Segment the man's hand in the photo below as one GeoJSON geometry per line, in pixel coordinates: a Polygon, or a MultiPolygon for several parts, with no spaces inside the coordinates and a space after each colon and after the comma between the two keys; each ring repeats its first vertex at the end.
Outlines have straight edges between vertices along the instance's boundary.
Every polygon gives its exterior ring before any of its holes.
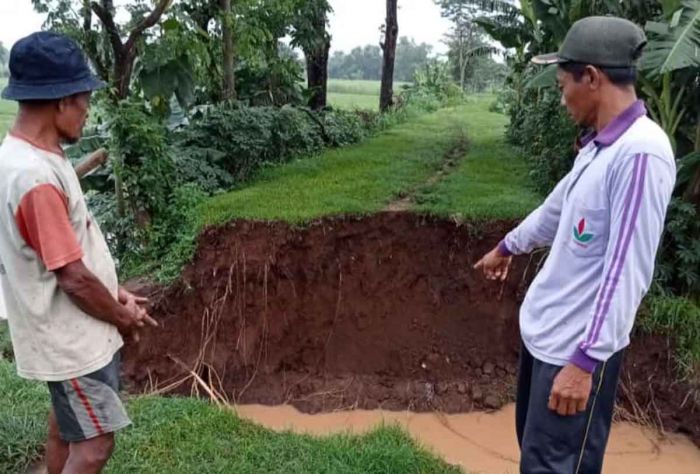
{"type": "Polygon", "coordinates": [[[592,374],[587,372],[572,364],[569,364],[562,369],[554,379],[553,385],[548,404],[548,408],[562,416],[570,416],[586,410],[588,401],[592,387],[592,374]]]}
{"type": "MultiPolygon", "coordinates": [[[[147,324],[154,327],[158,327],[158,322],[152,319],[146,310],[142,305],[147,304],[148,302],[148,298],[137,296],[121,287],[119,289],[118,298],[119,302],[127,308],[136,321],[136,326],[139,328],[143,327],[147,324]]],[[[138,335],[134,338],[138,341],[138,335]]]]}
{"type": "Polygon", "coordinates": [[[512,262],[512,257],[506,257],[502,255],[497,246],[474,265],[474,270],[482,270],[487,279],[505,281],[508,275],[509,269],[512,262]]]}

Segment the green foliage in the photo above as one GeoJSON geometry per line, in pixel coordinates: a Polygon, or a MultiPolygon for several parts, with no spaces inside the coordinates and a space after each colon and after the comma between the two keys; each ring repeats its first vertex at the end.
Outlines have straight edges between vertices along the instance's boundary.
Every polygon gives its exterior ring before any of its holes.
{"type": "Polygon", "coordinates": [[[292,39],[291,46],[301,48],[308,55],[313,52],[324,49],[330,41],[330,35],[327,30],[328,18],[328,14],[332,12],[332,8],[327,0],[296,0],[292,24],[293,26],[291,35],[292,39]]]}
{"type": "Polygon", "coordinates": [[[541,193],[545,194],[552,190],[556,184],[571,168],[575,154],[574,146],[577,130],[560,103],[559,92],[552,90],[536,90],[527,92],[520,105],[511,109],[511,120],[507,135],[510,142],[517,146],[528,165],[534,186],[541,193]]]}
{"type": "Polygon", "coordinates": [[[455,84],[451,76],[449,64],[438,60],[432,60],[417,72],[414,78],[414,84],[405,88],[401,95],[404,100],[410,104],[420,101],[423,107],[429,110],[435,110],[439,107],[441,102],[457,101],[465,97],[463,92],[457,84],[455,84]]]}
{"type": "Polygon", "coordinates": [[[157,216],[153,223],[148,230],[148,245],[137,253],[131,253],[126,255],[122,263],[121,272],[125,277],[136,275],[152,274],[159,281],[172,281],[178,276],[182,262],[187,260],[194,250],[193,245],[200,230],[198,226],[199,218],[198,209],[208,196],[196,183],[188,183],[176,188],[169,200],[169,205],[165,214],[157,216]]]}
{"type": "Polygon", "coordinates": [[[681,8],[675,11],[669,21],[648,21],[645,27],[651,39],[642,59],[642,67],[653,75],[662,75],[676,70],[691,67],[700,68],[700,0],[683,0],[681,8]]]}
{"type": "MultiPolygon", "coordinates": [[[[329,61],[329,77],[337,79],[360,80],[381,80],[382,52],[380,47],[376,45],[367,45],[363,47],[357,47],[348,53],[337,51],[332,55],[329,61]]],[[[395,82],[408,82],[412,81],[416,72],[422,67],[429,62],[429,57],[433,47],[425,43],[418,44],[411,38],[403,36],[397,41],[394,76],[395,82]]]]}
{"type": "Polygon", "coordinates": [[[382,52],[380,47],[376,45],[367,45],[363,47],[356,47],[347,54],[341,51],[337,51],[329,58],[329,77],[336,79],[361,80],[380,80],[381,76],[382,58],[382,52]]]}
{"type": "MultiPolygon", "coordinates": [[[[381,82],[378,80],[373,81],[357,80],[353,80],[331,79],[328,84],[328,91],[334,93],[345,94],[368,95],[377,97],[377,104],[380,92],[381,82]]],[[[410,85],[411,84],[406,82],[394,81],[394,87],[401,87],[410,85]]]]}
{"type": "Polygon", "coordinates": [[[164,125],[147,110],[143,104],[133,101],[123,101],[110,110],[111,119],[110,128],[110,149],[114,156],[114,168],[117,179],[121,181],[121,189],[132,213],[136,216],[142,227],[146,225],[152,216],[163,214],[168,204],[168,198],[175,186],[176,171],[167,152],[167,131],[164,125]]]}
{"type": "Polygon", "coordinates": [[[700,304],[696,301],[686,298],[671,295],[659,294],[653,294],[647,298],[639,317],[639,325],[644,331],[667,334],[676,342],[676,357],[683,372],[687,375],[696,377],[700,376],[700,304]]]}
{"type": "Polygon", "coordinates": [[[184,155],[191,152],[194,156],[200,156],[210,163],[227,171],[237,183],[247,181],[263,166],[274,163],[283,163],[297,157],[314,154],[326,146],[339,146],[356,142],[365,136],[365,132],[357,115],[341,111],[316,113],[306,110],[289,107],[278,108],[268,107],[233,107],[225,106],[211,107],[193,120],[191,125],[178,134],[178,147],[184,155]]]}
{"type": "Polygon", "coordinates": [[[318,157],[300,160],[283,166],[266,169],[249,185],[211,199],[205,205],[201,213],[205,217],[204,225],[225,223],[233,219],[284,220],[293,223],[301,223],[325,216],[355,214],[363,215],[378,211],[404,191],[424,182],[439,169],[443,155],[461,135],[460,129],[475,119],[477,114],[466,114],[468,105],[455,108],[444,109],[432,114],[424,115],[402,124],[359,145],[327,151],[318,157]]]}
{"type": "Polygon", "coordinates": [[[46,431],[49,408],[49,396],[45,384],[23,380],[17,376],[14,364],[7,360],[0,358],[0,423],[0,472],[7,473],[21,473],[25,471],[31,462],[39,459],[42,454],[46,431]]]}
{"type": "Polygon", "coordinates": [[[696,206],[680,198],[674,198],[668,211],[665,234],[657,269],[657,283],[667,289],[675,289],[678,294],[700,295],[700,213],[696,206]]]}
{"type": "Polygon", "coordinates": [[[165,115],[169,111],[170,98],[175,96],[181,107],[186,108],[195,103],[195,79],[203,76],[209,65],[206,48],[206,44],[196,26],[186,15],[182,15],[176,12],[174,16],[163,22],[160,31],[159,40],[147,43],[136,69],[137,84],[140,88],[145,98],[150,101],[153,106],[162,110],[165,115]]]}

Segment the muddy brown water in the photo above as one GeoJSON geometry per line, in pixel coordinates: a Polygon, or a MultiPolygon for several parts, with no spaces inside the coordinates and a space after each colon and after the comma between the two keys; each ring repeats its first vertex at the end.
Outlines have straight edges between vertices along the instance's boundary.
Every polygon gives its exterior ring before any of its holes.
{"type": "MultiPolygon", "coordinates": [[[[302,413],[290,406],[279,406],[245,405],[236,407],[237,413],[242,417],[277,431],[291,431],[323,436],[334,433],[345,432],[360,434],[383,424],[398,424],[408,431],[419,443],[451,464],[459,466],[471,474],[481,473],[492,474],[517,473],[519,456],[517,442],[514,432],[515,406],[510,405],[495,413],[474,412],[465,414],[439,415],[431,413],[390,412],[381,410],[367,411],[360,410],[310,415],[302,413]]],[[[616,423],[613,427],[604,465],[603,474],[697,474],[700,470],[700,450],[684,436],[672,435],[660,438],[656,432],[631,423],[616,423]]]]}
{"type": "MultiPolygon", "coordinates": [[[[437,411],[468,419],[487,416],[476,412],[502,408],[512,401],[519,342],[517,319],[519,305],[542,257],[518,258],[506,284],[487,282],[470,269],[479,257],[494,245],[513,222],[460,223],[450,220],[387,212],[364,218],[326,219],[298,229],[282,223],[240,222],[206,230],[200,237],[195,257],[176,284],[154,292],[152,312],[162,327],[145,334],[140,345],[125,350],[124,369],[131,391],[158,390],[185,395],[202,391],[192,374],[238,404],[290,405],[305,413],[324,413],[350,409],[425,412],[414,420],[429,419],[437,411]]],[[[662,426],[667,432],[684,434],[700,444],[700,407],[695,390],[674,371],[672,338],[662,335],[635,334],[626,356],[618,400],[620,416],[662,426]]]]}

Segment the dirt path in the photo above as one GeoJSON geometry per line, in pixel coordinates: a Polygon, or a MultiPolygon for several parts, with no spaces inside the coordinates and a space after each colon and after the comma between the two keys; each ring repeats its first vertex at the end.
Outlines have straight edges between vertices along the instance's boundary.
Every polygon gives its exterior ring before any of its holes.
{"type": "MultiPolygon", "coordinates": [[[[270,407],[257,405],[246,405],[235,408],[240,416],[278,431],[291,430],[296,432],[320,435],[349,431],[355,433],[362,433],[382,423],[398,423],[410,432],[414,438],[450,463],[460,466],[470,473],[499,474],[518,472],[518,449],[513,427],[514,419],[514,405],[509,405],[502,410],[493,414],[477,413],[450,415],[439,415],[432,413],[422,413],[375,411],[355,411],[310,415],[301,413],[291,406],[270,407]]],[[[700,470],[700,450],[686,438],[679,435],[671,435],[661,440],[653,433],[633,424],[619,423],[614,425],[606,456],[603,474],[657,474],[662,473],[685,474],[697,474],[700,470]]]]}
{"type": "Polygon", "coordinates": [[[469,139],[466,130],[462,128],[457,128],[454,133],[454,141],[444,153],[442,159],[439,169],[424,183],[407,191],[386,206],[384,212],[407,212],[413,209],[415,202],[415,194],[422,188],[431,187],[436,185],[452,172],[457,167],[468,151],[469,147],[469,139]]]}

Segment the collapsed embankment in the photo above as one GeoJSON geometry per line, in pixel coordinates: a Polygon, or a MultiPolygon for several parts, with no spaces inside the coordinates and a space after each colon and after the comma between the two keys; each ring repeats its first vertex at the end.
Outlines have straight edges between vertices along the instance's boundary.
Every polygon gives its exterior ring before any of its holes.
{"type": "MultiPolygon", "coordinates": [[[[152,310],[162,327],[144,335],[142,343],[126,350],[124,370],[133,390],[160,389],[182,394],[206,393],[205,385],[238,403],[291,404],[308,413],[358,407],[456,412],[500,407],[512,399],[519,345],[517,311],[527,285],[538,268],[539,258],[518,258],[506,284],[485,281],[471,269],[475,261],[496,243],[512,222],[468,224],[404,213],[383,213],[369,217],[325,219],[299,229],[282,223],[237,222],[202,233],[196,255],[177,283],[157,293],[152,310]]],[[[620,393],[621,412],[689,435],[700,442],[700,409],[690,395],[691,388],[676,378],[667,339],[659,336],[637,335],[627,355],[620,393]]]]}

